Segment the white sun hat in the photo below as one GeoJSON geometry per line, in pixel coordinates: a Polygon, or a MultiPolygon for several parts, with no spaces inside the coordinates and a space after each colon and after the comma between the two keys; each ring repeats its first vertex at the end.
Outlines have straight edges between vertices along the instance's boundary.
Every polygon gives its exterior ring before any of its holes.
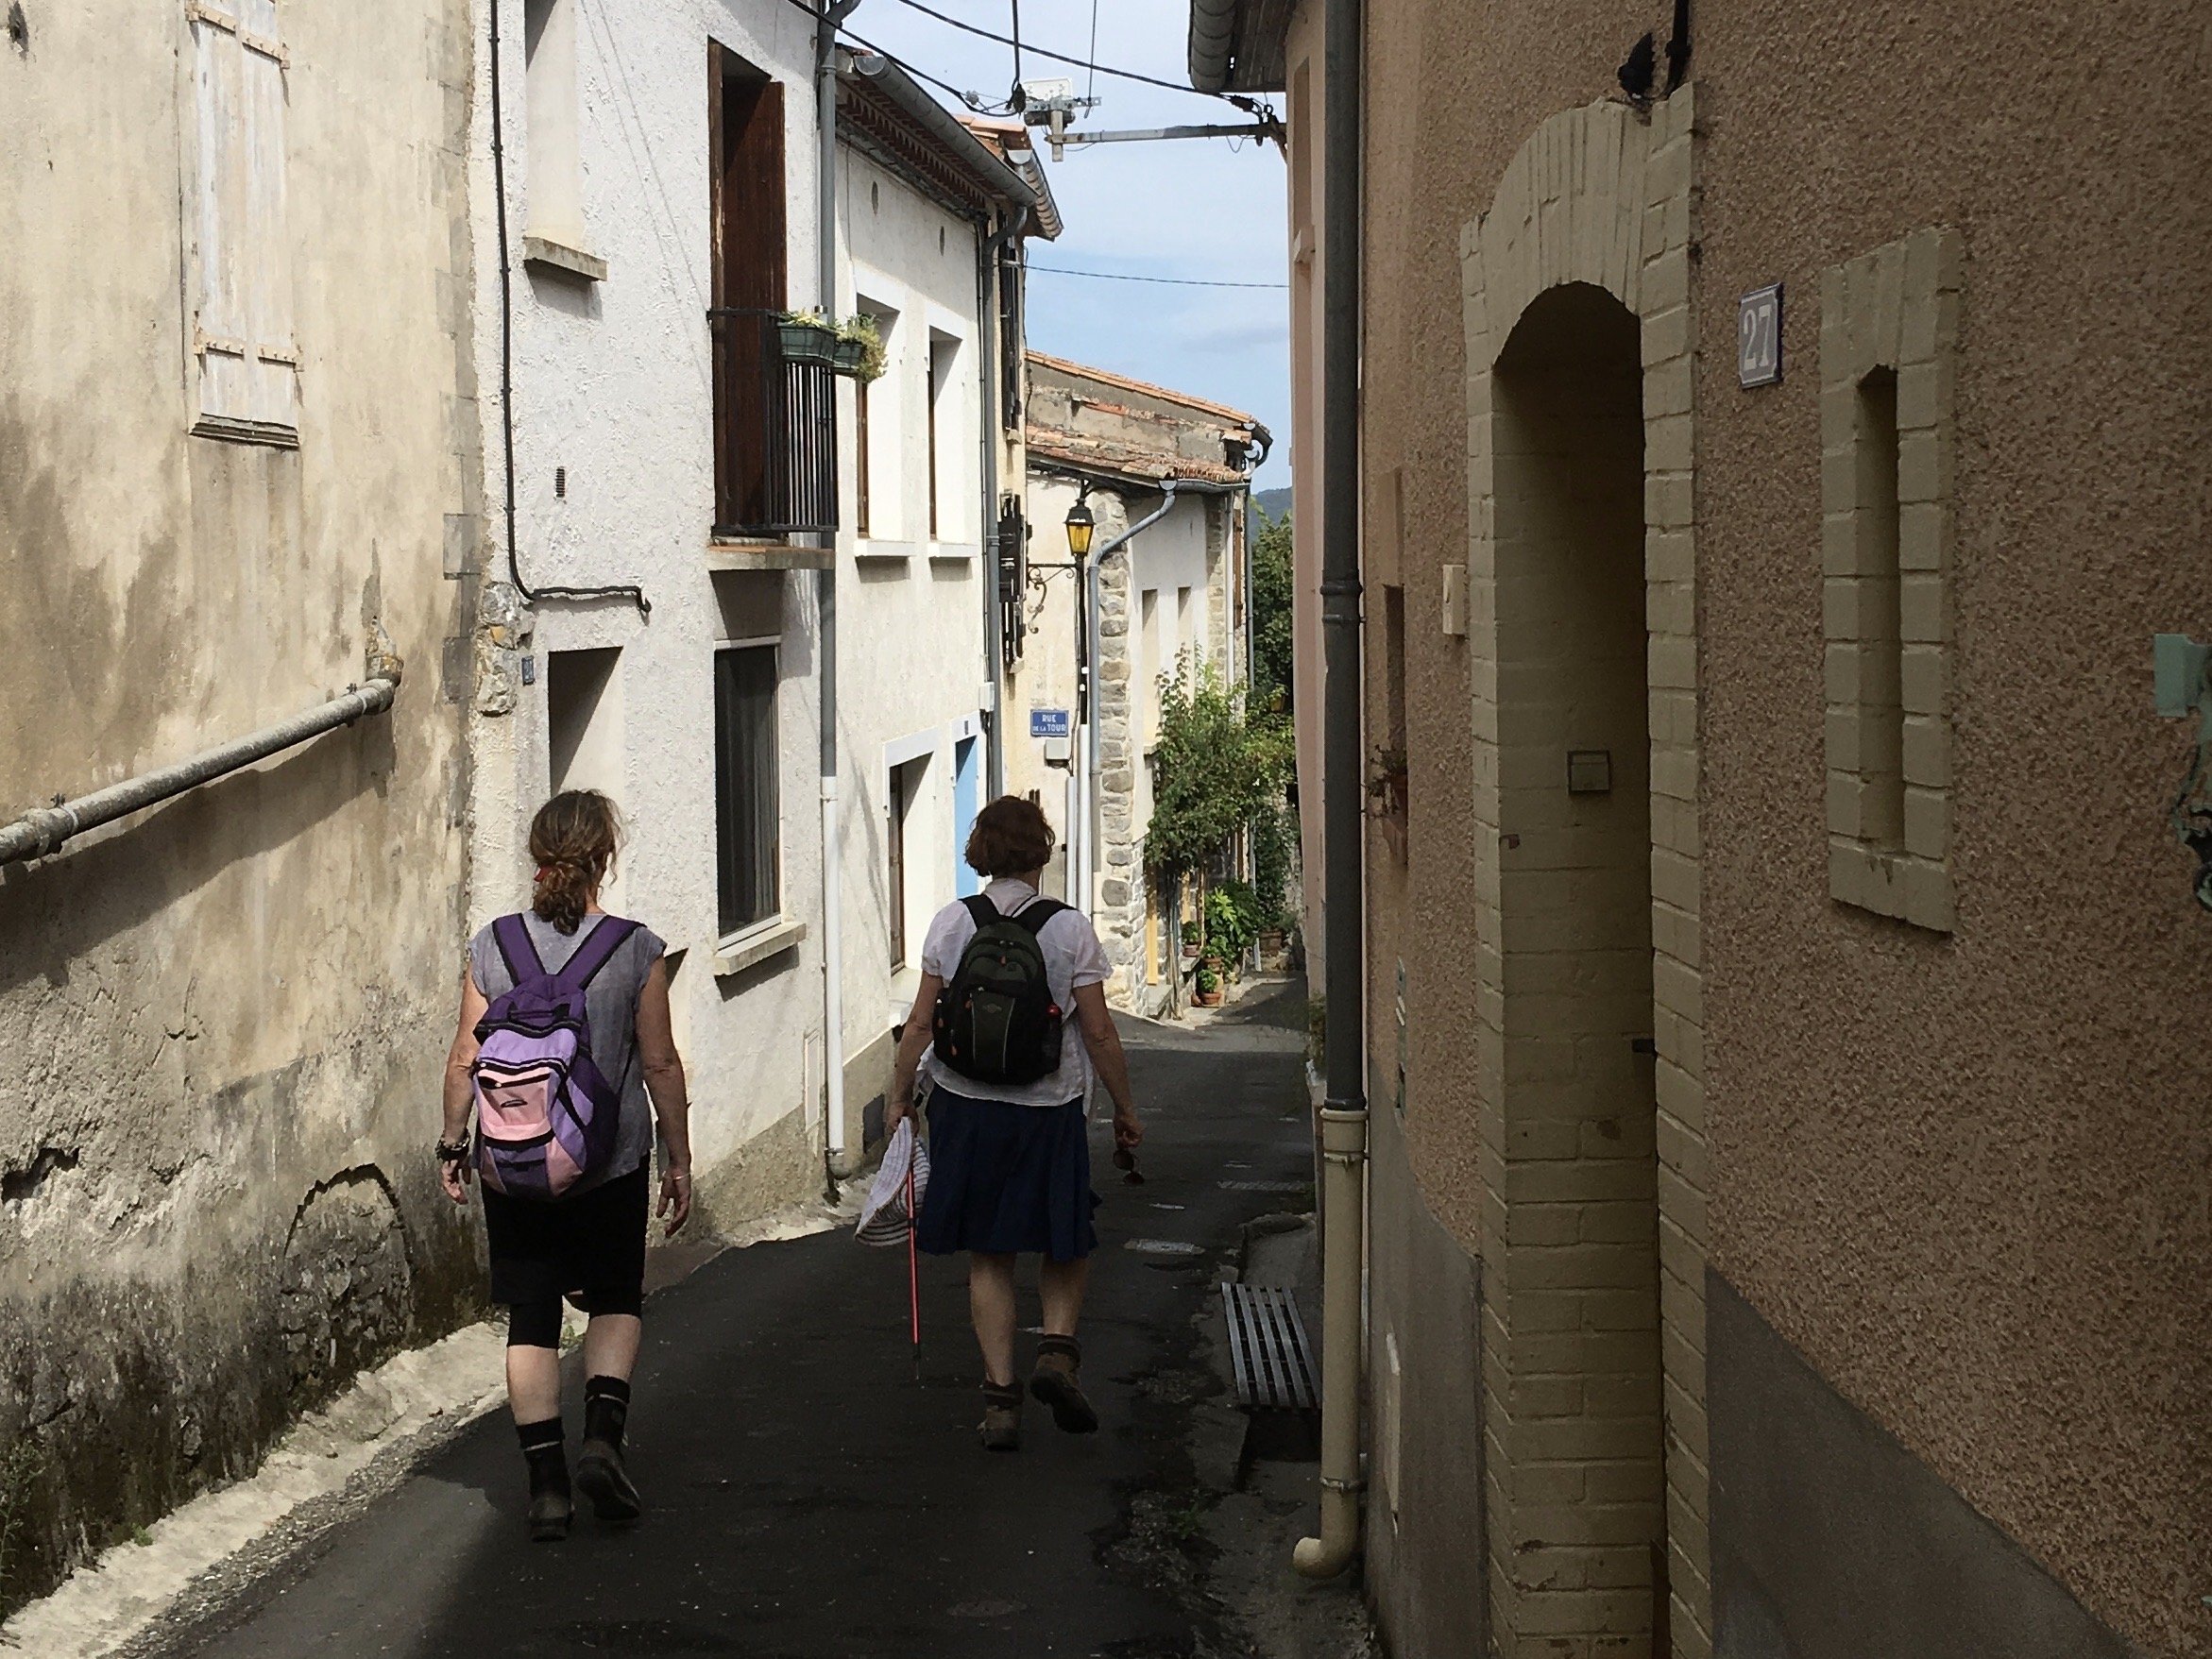
{"type": "Polygon", "coordinates": [[[927,1147],[915,1134],[912,1116],[902,1119],[887,1146],[854,1236],[861,1243],[887,1247],[907,1242],[911,1221],[917,1216],[928,1180],[929,1163],[927,1147]],[[910,1209],[908,1179],[910,1169],[912,1177],[910,1209]]]}

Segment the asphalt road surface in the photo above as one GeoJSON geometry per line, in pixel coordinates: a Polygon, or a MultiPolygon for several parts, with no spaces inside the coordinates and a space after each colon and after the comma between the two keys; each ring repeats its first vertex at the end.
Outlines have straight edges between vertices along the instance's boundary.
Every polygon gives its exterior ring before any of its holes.
{"type": "MultiPolygon", "coordinates": [[[[1223,1265],[1235,1261],[1244,1222],[1263,1212],[1310,1208],[1311,1165],[1294,987],[1198,1034],[1123,1023],[1149,1133],[1138,1187],[1110,1168],[1105,1125],[1093,1126],[1094,1181],[1105,1199],[1083,1334],[1086,1380],[1104,1420],[1096,1436],[1064,1436],[1032,1401],[1018,1455],[985,1454],[976,1444],[978,1375],[960,1261],[923,1260],[923,1380],[909,1355],[905,1252],[864,1248],[841,1232],[728,1252],[651,1301],[630,1425],[631,1467],[649,1507],[641,1523],[616,1531],[581,1515],[566,1544],[531,1546],[522,1526],[524,1471],[503,1410],[466,1430],[397,1489],[325,1533],[168,1650],[229,1659],[729,1654],[759,1659],[1037,1659],[1044,1654],[1171,1659],[1226,1651],[1196,1533],[1178,1515],[1202,1504],[1186,1433],[1195,1399],[1220,1397],[1213,1368],[1192,1360],[1223,1265]]],[[[568,1411],[572,1452],[582,1409],[571,1379],[568,1411]]],[[[1035,1322],[1032,1273],[1025,1271],[1024,1325],[1035,1322]]]]}

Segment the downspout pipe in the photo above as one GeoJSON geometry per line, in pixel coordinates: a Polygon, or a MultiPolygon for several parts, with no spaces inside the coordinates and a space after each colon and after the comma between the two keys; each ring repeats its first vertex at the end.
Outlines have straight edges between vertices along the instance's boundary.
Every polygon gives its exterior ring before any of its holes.
{"type": "Polygon", "coordinates": [[[1296,1546],[1293,1565],[1306,1578],[1332,1578],[1349,1564],[1359,1543],[1362,1492],[1360,1400],[1368,1112],[1365,1093],[1361,631],[1359,521],[1360,455],[1362,23],[1358,0],[1325,0],[1324,41],[1323,505],[1321,601],[1324,651],[1324,960],[1326,1096],[1321,1114],[1324,1248],[1320,1530],[1296,1546]]]}
{"type": "Polygon", "coordinates": [[[1031,213],[1029,206],[1021,205],[978,245],[978,335],[985,348],[978,353],[980,391],[981,535],[984,569],[983,593],[985,656],[991,698],[988,715],[986,799],[995,800],[1005,791],[1005,731],[1003,688],[1006,675],[1001,636],[1000,550],[996,543],[998,476],[999,416],[997,398],[1000,353],[1019,349],[1019,342],[1000,341],[997,330],[998,304],[995,279],[1000,252],[1024,231],[1031,213]]]}
{"type": "MultiPolygon", "coordinates": [[[[831,532],[829,566],[817,573],[819,738],[825,1042],[825,1177],[826,1193],[834,1199],[838,1178],[850,1172],[845,1135],[844,1040],[842,1018],[842,882],[839,804],[837,533],[831,532]]],[[[837,315],[837,28],[859,0],[822,0],[816,33],[816,78],[818,127],[818,293],[825,316],[837,315]]]]}

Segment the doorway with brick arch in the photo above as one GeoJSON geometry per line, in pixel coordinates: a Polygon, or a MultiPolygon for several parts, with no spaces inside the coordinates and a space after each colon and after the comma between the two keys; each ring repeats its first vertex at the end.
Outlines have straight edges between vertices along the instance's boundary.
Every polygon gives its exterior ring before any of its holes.
{"type": "Polygon", "coordinates": [[[1667,1654],[1669,1644],[1655,1091],[1643,375],[1639,317],[1604,287],[1571,281],[1542,291],[1516,319],[1491,371],[1499,819],[1498,937],[1507,1256],[1491,1286],[1504,1292],[1511,1363],[1490,1415],[1511,1498],[1492,1517],[1492,1560],[1511,1560],[1492,1630],[1632,1638],[1625,1652],[1667,1654]]]}

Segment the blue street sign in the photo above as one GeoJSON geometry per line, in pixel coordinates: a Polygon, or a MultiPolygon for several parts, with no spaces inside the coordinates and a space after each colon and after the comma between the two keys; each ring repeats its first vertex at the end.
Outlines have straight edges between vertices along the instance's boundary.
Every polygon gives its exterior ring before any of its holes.
{"type": "Polygon", "coordinates": [[[1070,711],[1064,708],[1044,708],[1032,707],[1029,712],[1029,732],[1032,738],[1066,737],[1071,735],[1070,711]]]}

